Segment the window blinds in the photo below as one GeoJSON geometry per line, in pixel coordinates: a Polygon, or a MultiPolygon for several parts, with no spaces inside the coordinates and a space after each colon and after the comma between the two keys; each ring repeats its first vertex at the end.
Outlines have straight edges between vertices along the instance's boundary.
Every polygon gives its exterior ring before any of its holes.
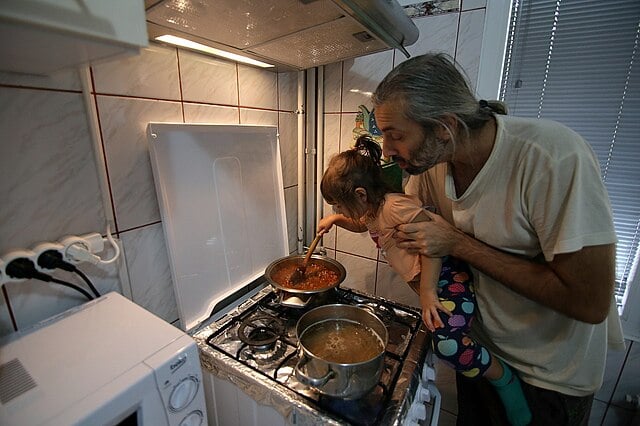
{"type": "Polygon", "coordinates": [[[586,0],[513,0],[500,96],[507,104],[511,115],[552,119],[563,123],[581,134],[591,145],[598,157],[603,180],[607,188],[612,205],[617,236],[616,295],[620,307],[623,300],[633,263],[639,254],[640,220],[640,0],[620,0],[613,2],[586,0]]]}

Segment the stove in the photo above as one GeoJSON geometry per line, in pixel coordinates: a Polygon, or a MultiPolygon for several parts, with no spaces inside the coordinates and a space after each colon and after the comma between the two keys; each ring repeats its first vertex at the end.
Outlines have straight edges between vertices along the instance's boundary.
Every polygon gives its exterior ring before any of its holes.
{"type": "MultiPolygon", "coordinates": [[[[430,343],[419,310],[345,288],[350,277],[331,294],[334,300],[323,302],[366,306],[379,316],[388,329],[389,339],[384,358],[384,371],[377,385],[366,395],[354,400],[338,399],[321,395],[297,380],[294,371],[299,358],[295,330],[296,321],[310,308],[285,307],[264,277],[265,269],[275,260],[290,254],[277,127],[267,126],[167,123],[149,123],[147,129],[151,161],[180,319],[179,326],[196,340],[200,353],[209,424],[226,426],[303,424],[334,425],[416,424],[427,416],[425,402],[438,393],[432,383],[434,372],[425,361],[430,343]]],[[[439,398],[434,398],[432,424],[437,424],[439,398]]]]}
{"type": "Polygon", "coordinates": [[[346,288],[336,288],[328,298],[330,303],[356,305],[375,313],[387,327],[389,337],[384,359],[384,369],[378,384],[361,398],[350,400],[323,395],[298,380],[295,374],[295,367],[300,357],[296,335],[296,322],[308,309],[281,306],[277,292],[268,285],[238,306],[200,329],[193,335],[200,348],[203,367],[220,378],[226,379],[237,385],[256,401],[266,401],[285,417],[306,418],[302,424],[320,422],[326,424],[379,425],[401,424],[408,417],[415,394],[421,386],[423,366],[430,342],[419,311],[413,308],[346,288]],[[292,406],[298,407],[294,416],[291,411],[292,406]]]}

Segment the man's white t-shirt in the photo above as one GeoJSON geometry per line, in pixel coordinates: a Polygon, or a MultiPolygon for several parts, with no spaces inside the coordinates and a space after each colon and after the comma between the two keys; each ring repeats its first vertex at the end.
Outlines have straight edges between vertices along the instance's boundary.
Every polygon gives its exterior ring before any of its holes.
{"type": "MultiPolygon", "coordinates": [[[[435,206],[436,211],[458,228],[491,246],[512,254],[542,262],[552,260],[556,254],[575,252],[586,246],[616,243],[616,238],[608,196],[601,180],[599,166],[594,153],[582,137],[562,124],[550,121],[497,116],[497,136],[492,152],[486,163],[464,194],[457,195],[447,164],[439,164],[421,175],[410,177],[405,189],[405,193],[417,195],[425,205],[435,206]]],[[[602,384],[607,344],[607,322],[613,320],[620,326],[615,308],[608,320],[600,324],[594,325],[577,321],[518,294],[491,278],[473,269],[479,317],[474,324],[473,333],[491,351],[517,369],[525,383],[570,395],[582,396],[594,393],[602,384]]]]}

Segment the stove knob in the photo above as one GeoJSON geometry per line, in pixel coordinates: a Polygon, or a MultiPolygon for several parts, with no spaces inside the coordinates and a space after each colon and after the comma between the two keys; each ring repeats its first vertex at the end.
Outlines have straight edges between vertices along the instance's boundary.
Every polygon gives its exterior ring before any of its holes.
{"type": "Polygon", "coordinates": [[[427,388],[420,387],[416,395],[417,399],[420,401],[426,402],[430,402],[431,400],[431,391],[427,388]]]}
{"type": "Polygon", "coordinates": [[[423,383],[426,384],[426,383],[435,381],[435,369],[425,363],[423,367],[422,372],[421,378],[423,383]]]}
{"type": "Polygon", "coordinates": [[[194,399],[198,391],[199,381],[197,377],[193,376],[189,376],[178,383],[173,389],[169,398],[169,410],[176,412],[182,410],[194,399]]]}
{"type": "Polygon", "coordinates": [[[427,413],[426,406],[421,402],[415,402],[410,408],[408,415],[409,419],[414,422],[418,423],[422,420],[426,420],[427,413]]]}
{"type": "Polygon", "coordinates": [[[180,422],[179,426],[201,426],[203,423],[203,413],[199,410],[197,410],[190,413],[180,422]]]}

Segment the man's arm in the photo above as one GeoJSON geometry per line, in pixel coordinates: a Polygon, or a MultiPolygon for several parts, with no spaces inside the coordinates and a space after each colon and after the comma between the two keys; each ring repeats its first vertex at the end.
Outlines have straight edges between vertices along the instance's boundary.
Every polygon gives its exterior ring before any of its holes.
{"type": "Polygon", "coordinates": [[[585,247],[577,252],[556,255],[551,262],[540,264],[496,249],[462,232],[451,225],[438,215],[430,214],[432,221],[399,225],[395,236],[398,246],[431,257],[454,256],[462,260],[516,292],[530,299],[575,319],[593,324],[602,322],[608,315],[615,279],[615,245],[611,244],[585,247]]]}

